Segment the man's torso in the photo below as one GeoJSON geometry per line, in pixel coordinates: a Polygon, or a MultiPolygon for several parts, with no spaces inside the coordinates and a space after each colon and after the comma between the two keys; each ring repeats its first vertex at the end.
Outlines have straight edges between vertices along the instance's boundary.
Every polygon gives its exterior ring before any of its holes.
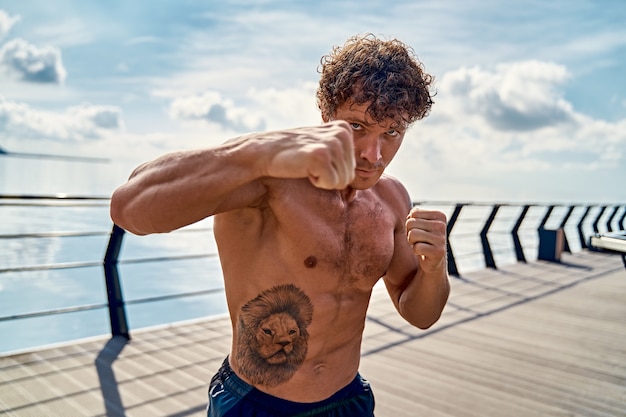
{"type": "Polygon", "coordinates": [[[233,344],[230,358],[231,366],[240,377],[264,392],[293,401],[310,402],[324,399],[350,382],[357,372],[366,311],[372,287],[386,271],[392,259],[396,234],[403,223],[405,214],[389,204],[390,178],[384,178],[372,189],[357,191],[352,201],[346,201],[340,192],[316,189],[306,180],[267,180],[268,198],[258,207],[232,211],[215,217],[215,232],[224,274],[227,299],[233,325],[233,344]]]}

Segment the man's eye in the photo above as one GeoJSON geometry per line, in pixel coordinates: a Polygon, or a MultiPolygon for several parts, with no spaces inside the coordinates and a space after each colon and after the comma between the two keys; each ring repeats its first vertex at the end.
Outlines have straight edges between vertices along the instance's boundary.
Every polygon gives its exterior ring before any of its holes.
{"type": "Polygon", "coordinates": [[[355,130],[359,130],[363,127],[358,123],[350,123],[351,127],[355,130]]]}
{"type": "Polygon", "coordinates": [[[399,134],[400,133],[396,130],[392,130],[394,129],[387,131],[387,135],[393,137],[397,137],[399,134]]]}

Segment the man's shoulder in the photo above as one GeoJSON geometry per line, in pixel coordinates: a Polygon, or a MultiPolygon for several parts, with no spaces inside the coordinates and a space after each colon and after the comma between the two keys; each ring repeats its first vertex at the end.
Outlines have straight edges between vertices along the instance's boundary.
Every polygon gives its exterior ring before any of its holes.
{"type": "Polygon", "coordinates": [[[411,204],[411,200],[408,192],[404,185],[396,178],[387,174],[383,174],[377,183],[373,188],[374,191],[382,201],[384,201],[395,211],[404,213],[406,210],[410,209],[411,204]]]}
{"type": "Polygon", "coordinates": [[[387,174],[383,174],[377,183],[374,188],[377,192],[381,193],[390,193],[402,198],[409,198],[408,192],[405,186],[397,178],[387,174]]]}
{"type": "Polygon", "coordinates": [[[380,178],[377,184],[377,185],[398,186],[404,189],[404,187],[400,180],[393,176],[389,174],[385,173],[383,173],[380,178]]]}

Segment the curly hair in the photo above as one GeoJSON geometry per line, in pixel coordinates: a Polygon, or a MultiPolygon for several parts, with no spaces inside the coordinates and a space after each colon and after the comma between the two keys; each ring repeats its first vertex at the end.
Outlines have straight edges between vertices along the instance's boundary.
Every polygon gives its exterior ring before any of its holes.
{"type": "Polygon", "coordinates": [[[323,115],[333,116],[341,105],[351,100],[358,105],[369,103],[367,112],[374,120],[380,122],[386,119],[392,119],[399,123],[408,125],[427,116],[433,103],[431,92],[433,77],[425,72],[422,64],[415,55],[413,49],[398,40],[382,40],[371,34],[363,36],[355,36],[347,40],[343,47],[334,47],[331,53],[322,57],[318,71],[321,75],[317,96],[317,104],[323,115]]]}

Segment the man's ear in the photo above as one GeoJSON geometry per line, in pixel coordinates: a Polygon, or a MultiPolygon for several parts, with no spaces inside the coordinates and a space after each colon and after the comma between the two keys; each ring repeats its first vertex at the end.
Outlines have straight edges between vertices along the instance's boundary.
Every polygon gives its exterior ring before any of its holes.
{"type": "Polygon", "coordinates": [[[326,113],[322,112],[321,115],[323,123],[326,123],[332,120],[326,113]]]}

